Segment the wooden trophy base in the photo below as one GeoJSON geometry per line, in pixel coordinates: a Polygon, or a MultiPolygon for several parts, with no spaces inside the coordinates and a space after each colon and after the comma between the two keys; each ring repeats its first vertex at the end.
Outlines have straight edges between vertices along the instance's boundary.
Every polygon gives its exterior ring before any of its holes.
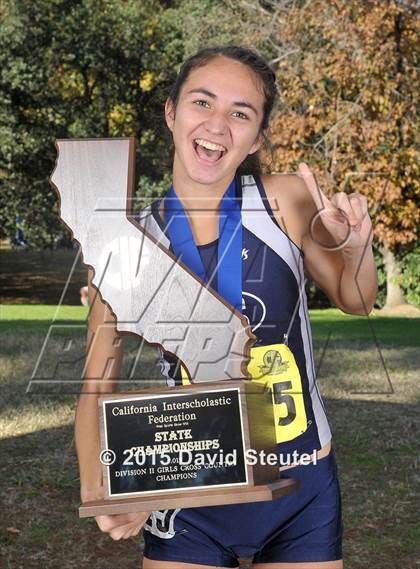
{"type": "Polygon", "coordinates": [[[276,440],[271,395],[263,386],[244,380],[230,380],[226,382],[209,382],[205,384],[171,387],[105,395],[98,399],[102,456],[112,460],[108,466],[103,465],[104,495],[101,500],[86,502],[79,507],[79,517],[154,511],[165,509],[214,506],[228,504],[269,501],[288,494],[299,487],[298,481],[288,478],[281,478],[278,466],[268,459],[276,455],[276,440]]]}
{"type": "Polygon", "coordinates": [[[152,511],[166,509],[212,506],[252,502],[268,501],[282,497],[298,489],[301,484],[298,480],[285,478],[265,485],[247,486],[241,488],[196,490],[181,492],[175,497],[173,492],[139,498],[90,501],[85,503],[79,507],[79,517],[92,517],[106,514],[108,515],[130,513],[140,511],[152,511]]]}

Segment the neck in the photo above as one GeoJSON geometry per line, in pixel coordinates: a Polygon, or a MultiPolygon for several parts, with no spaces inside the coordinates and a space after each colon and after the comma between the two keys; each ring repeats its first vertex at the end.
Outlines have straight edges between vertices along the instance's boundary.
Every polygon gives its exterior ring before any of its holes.
{"type": "Polygon", "coordinates": [[[218,211],[221,200],[234,176],[234,174],[230,174],[217,182],[209,184],[200,183],[190,179],[176,166],[176,162],[174,162],[173,173],[173,186],[177,195],[186,211],[194,214],[194,210],[203,211],[218,211]]]}

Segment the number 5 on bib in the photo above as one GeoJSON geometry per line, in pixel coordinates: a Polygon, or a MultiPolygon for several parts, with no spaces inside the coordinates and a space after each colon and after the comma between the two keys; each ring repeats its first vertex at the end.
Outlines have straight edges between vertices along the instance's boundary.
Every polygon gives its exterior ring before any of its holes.
{"type": "Polygon", "coordinates": [[[293,353],[287,345],[278,343],[265,346],[251,348],[251,358],[248,369],[253,381],[265,384],[272,392],[274,415],[277,443],[289,441],[297,437],[307,430],[307,417],[304,402],[301,377],[293,353]]]}

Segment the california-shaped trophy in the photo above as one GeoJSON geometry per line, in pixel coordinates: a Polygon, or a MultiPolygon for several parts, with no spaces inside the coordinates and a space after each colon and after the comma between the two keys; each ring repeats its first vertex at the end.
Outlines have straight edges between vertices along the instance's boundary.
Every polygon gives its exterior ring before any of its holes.
{"type": "Polygon", "coordinates": [[[116,139],[81,139],[57,141],[58,157],[51,181],[58,194],[61,218],[81,246],[84,264],[93,269],[92,283],[115,316],[117,332],[134,334],[174,355],[181,361],[191,383],[187,385],[108,394],[99,397],[101,456],[91,458],[102,462],[105,492],[103,500],[83,503],[79,510],[81,517],[169,508],[201,506],[269,500],[288,493],[298,486],[295,480],[279,478],[278,465],[262,465],[254,457],[277,452],[271,392],[249,378],[247,367],[255,338],[246,319],[168,250],[154,233],[152,219],[146,210],[140,218],[133,216],[135,139],[116,139]]]}

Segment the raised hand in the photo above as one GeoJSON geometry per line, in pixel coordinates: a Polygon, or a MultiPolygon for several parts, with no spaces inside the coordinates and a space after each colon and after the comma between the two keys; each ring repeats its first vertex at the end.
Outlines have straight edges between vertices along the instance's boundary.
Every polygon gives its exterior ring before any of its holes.
{"type": "Polygon", "coordinates": [[[367,200],[365,196],[358,193],[347,194],[343,192],[338,192],[329,199],[318,186],[314,175],[305,163],[300,163],[298,168],[300,176],[304,181],[318,212],[313,216],[310,229],[312,238],[323,248],[333,250],[343,249],[347,252],[365,247],[371,243],[373,238],[372,224],[368,211],[367,200]],[[325,239],[322,229],[326,230],[332,239],[325,239]]]}

